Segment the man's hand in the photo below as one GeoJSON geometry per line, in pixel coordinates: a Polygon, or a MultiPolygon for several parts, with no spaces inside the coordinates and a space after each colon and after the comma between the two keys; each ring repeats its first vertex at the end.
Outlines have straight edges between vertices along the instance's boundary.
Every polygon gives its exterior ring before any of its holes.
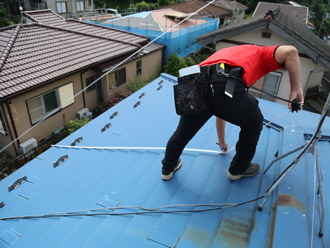
{"type": "MultiPolygon", "coordinates": [[[[304,102],[302,89],[300,87],[299,89],[295,90],[297,89],[291,89],[290,96],[289,95],[289,100],[292,101],[295,99],[298,99],[300,101],[300,105],[303,105],[304,102]]],[[[290,109],[292,108],[291,103],[288,104],[288,105],[289,110],[290,109]]],[[[296,112],[298,113],[298,109],[296,112]]],[[[301,107],[300,111],[302,109],[301,107]]]]}
{"type": "Polygon", "coordinates": [[[218,142],[220,149],[224,152],[226,152],[228,147],[228,145],[226,141],[224,140],[219,140],[218,142]]]}

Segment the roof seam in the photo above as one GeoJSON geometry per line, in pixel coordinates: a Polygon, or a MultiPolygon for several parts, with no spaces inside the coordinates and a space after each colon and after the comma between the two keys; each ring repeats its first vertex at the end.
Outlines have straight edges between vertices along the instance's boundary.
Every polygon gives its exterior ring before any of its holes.
{"type": "Polygon", "coordinates": [[[6,60],[7,59],[10,52],[17,37],[18,33],[20,29],[20,25],[17,25],[15,30],[12,35],[3,53],[1,58],[0,59],[0,72],[1,72],[6,60]]]}

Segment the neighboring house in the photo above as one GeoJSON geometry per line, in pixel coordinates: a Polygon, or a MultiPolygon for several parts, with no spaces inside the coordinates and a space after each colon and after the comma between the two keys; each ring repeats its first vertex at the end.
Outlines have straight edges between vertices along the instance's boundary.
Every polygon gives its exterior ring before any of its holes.
{"type": "MultiPolygon", "coordinates": [[[[186,147],[195,151],[184,150],[181,156],[182,166],[168,182],[161,179],[161,167],[167,141],[176,129],[180,118],[175,111],[173,96],[173,87],[178,79],[165,73],[57,144],[67,146],[80,136],[82,141],[72,147],[52,147],[12,174],[0,181],[0,202],[4,202],[0,212],[0,218],[16,216],[32,216],[32,219],[19,219],[0,220],[0,247],[8,247],[123,248],[260,248],[326,248],[330,242],[330,165],[329,153],[330,119],[326,117],[322,129],[323,138],[318,141],[318,158],[321,163],[326,214],[323,239],[319,237],[321,209],[320,198],[316,193],[318,189],[318,180],[315,174],[315,157],[308,152],[288,174],[268,199],[262,210],[258,212],[258,206],[267,190],[294,159],[298,152],[275,163],[264,176],[263,171],[273,159],[301,145],[307,141],[318,123],[319,115],[304,110],[298,113],[290,113],[278,119],[287,110],[287,106],[259,99],[259,105],[266,122],[276,119],[271,125],[263,127],[253,161],[260,164],[260,172],[253,177],[232,181],[226,175],[236,149],[226,154],[220,154],[220,148],[215,143],[217,134],[214,116],[202,127],[186,147]],[[102,133],[101,129],[109,122],[112,126],[102,133]],[[117,116],[110,120],[109,116],[117,112],[117,116]],[[16,182],[10,193],[7,189],[16,182]],[[61,160],[62,155],[68,159],[61,160]]],[[[240,128],[227,122],[225,133],[226,139],[230,149],[236,144],[240,128]]]]}
{"type": "Polygon", "coordinates": [[[212,4],[219,7],[225,9],[231,13],[232,17],[232,19],[227,19],[231,22],[235,22],[244,18],[245,11],[249,8],[248,7],[237,1],[219,0],[217,0],[212,4]],[[237,10],[239,14],[237,15],[237,10]]]}
{"type": "Polygon", "coordinates": [[[309,22],[309,8],[304,6],[294,6],[285,4],[271,3],[263,2],[259,2],[254,12],[252,17],[258,15],[266,13],[266,12],[271,9],[275,9],[277,5],[278,6],[280,7],[282,13],[290,17],[294,20],[296,21],[303,26],[308,28],[309,29],[314,29],[315,27],[314,25],[309,22]]]}
{"type": "Polygon", "coordinates": [[[152,40],[159,37],[155,42],[166,45],[166,49],[164,51],[164,62],[171,53],[177,54],[178,56],[183,57],[193,53],[202,47],[194,40],[198,37],[202,35],[218,29],[219,24],[219,20],[200,16],[196,18],[190,18],[178,25],[178,23],[187,18],[189,14],[170,9],[161,9],[158,10],[143,12],[115,19],[98,24],[110,27],[128,31],[139,34],[148,36],[152,40]],[[163,34],[165,30],[167,33],[163,34]]]}
{"type": "Polygon", "coordinates": [[[68,100],[127,57],[137,51],[151,40],[147,37],[74,20],[65,20],[48,9],[47,11],[29,12],[25,15],[38,22],[8,27],[0,29],[0,101],[1,123],[4,128],[0,133],[0,147],[4,147],[37,123],[49,113],[60,107],[58,111],[21,138],[6,150],[17,156],[20,152],[20,144],[33,138],[38,142],[45,140],[71,120],[84,117],[106,99],[110,97],[114,89],[125,89],[125,84],[140,74],[145,79],[161,72],[162,66],[162,51],[164,46],[155,43],[140,52],[70,101],[68,100]]]}
{"type": "MultiPolygon", "coordinates": [[[[170,9],[186,13],[193,13],[195,12],[207,4],[206,2],[199,0],[193,0],[195,1],[190,1],[173,4],[159,7],[156,9],[170,9]]],[[[197,15],[207,16],[215,18],[219,18],[220,22],[220,24],[223,24],[226,17],[232,14],[231,12],[215,5],[211,4],[206,7],[197,13],[197,15]]]]}
{"type": "Polygon", "coordinates": [[[93,0],[55,0],[21,0],[19,1],[5,0],[7,8],[12,14],[20,14],[20,5],[23,9],[23,11],[29,11],[42,10],[51,9],[56,13],[66,18],[78,18],[82,16],[84,11],[89,11],[93,10],[93,6],[94,4],[93,0]]]}
{"type": "MultiPolygon", "coordinates": [[[[282,12],[278,6],[274,11],[271,11],[273,16],[271,20],[267,22],[266,18],[269,14],[264,13],[229,25],[216,31],[197,38],[197,40],[202,46],[211,43],[216,44],[216,50],[232,46],[247,44],[255,44],[264,46],[279,45],[293,45],[298,49],[301,65],[301,83],[304,94],[311,87],[318,85],[321,81],[325,71],[330,68],[330,46],[324,41],[320,39],[305,27],[282,12]]],[[[270,93],[276,94],[282,98],[289,99],[290,85],[288,72],[285,68],[270,73],[258,80],[255,84],[255,86],[270,93]]],[[[263,98],[272,100],[267,96],[262,96],[263,98]]],[[[287,103],[276,99],[276,102],[287,103]]]]}

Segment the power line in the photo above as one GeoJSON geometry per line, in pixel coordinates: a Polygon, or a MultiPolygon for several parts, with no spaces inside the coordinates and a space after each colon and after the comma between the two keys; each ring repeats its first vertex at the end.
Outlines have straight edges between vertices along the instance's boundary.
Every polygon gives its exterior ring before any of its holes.
{"type": "Polygon", "coordinates": [[[147,47],[163,36],[167,33],[171,31],[182,23],[187,20],[194,15],[214,2],[216,0],[212,0],[212,1],[208,3],[175,25],[168,30],[164,31],[163,33],[135,52],[110,69],[107,71],[102,75],[80,91],[61,105],[49,113],[33,126],[24,132],[15,139],[0,150],[0,153],[6,149],[11,145],[22,137],[40,124],[49,117],[58,111],[64,106],[88,88],[95,84],[98,80],[102,80],[101,79],[126,62],[134,56],[139,53],[147,47]]]}

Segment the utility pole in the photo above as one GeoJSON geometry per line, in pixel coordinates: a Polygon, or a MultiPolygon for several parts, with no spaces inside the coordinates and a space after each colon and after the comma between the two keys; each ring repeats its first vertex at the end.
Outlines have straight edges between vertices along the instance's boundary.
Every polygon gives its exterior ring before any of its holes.
{"type": "Polygon", "coordinates": [[[320,31],[321,33],[322,26],[326,17],[328,9],[330,4],[330,0],[328,0],[328,2],[326,10],[324,15],[319,29],[318,36],[320,36],[320,31]]]}

